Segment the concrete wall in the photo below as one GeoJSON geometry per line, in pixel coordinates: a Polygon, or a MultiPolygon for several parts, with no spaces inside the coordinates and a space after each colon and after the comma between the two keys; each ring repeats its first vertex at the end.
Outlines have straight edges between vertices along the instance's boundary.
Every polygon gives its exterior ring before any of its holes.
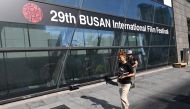
{"type": "Polygon", "coordinates": [[[177,46],[178,60],[180,63],[181,59],[180,51],[184,49],[182,48],[189,48],[188,35],[188,29],[187,22],[187,18],[190,18],[190,2],[187,2],[187,0],[173,0],[174,15],[175,25],[176,32],[177,46]]]}

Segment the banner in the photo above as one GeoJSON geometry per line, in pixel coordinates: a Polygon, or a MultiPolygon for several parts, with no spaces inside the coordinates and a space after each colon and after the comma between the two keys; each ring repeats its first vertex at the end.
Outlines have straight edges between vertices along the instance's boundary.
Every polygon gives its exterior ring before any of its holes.
{"type": "Polygon", "coordinates": [[[7,22],[25,23],[30,24],[48,25],[57,26],[75,27],[79,28],[98,29],[114,31],[129,31],[138,32],[153,33],[158,34],[169,35],[170,33],[170,27],[168,26],[149,23],[136,20],[129,19],[127,18],[114,16],[87,11],[71,8],[59,6],[51,5],[43,3],[35,2],[24,0],[1,0],[0,3],[0,15],[1,13],[0,21],[7,22]]]}

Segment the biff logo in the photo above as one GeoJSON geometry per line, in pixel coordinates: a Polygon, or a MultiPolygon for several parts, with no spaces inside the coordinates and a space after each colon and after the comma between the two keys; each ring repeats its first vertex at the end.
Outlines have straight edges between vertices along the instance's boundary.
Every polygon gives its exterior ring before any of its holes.
{"type": "Polygon", "coordinates": [[[40,7],[37,5],[33,3],[28,3],[24,5],[22,11],[24,17],[30,22],[35,23],[39,23],[43,18],[43,13],[40,7]]]}

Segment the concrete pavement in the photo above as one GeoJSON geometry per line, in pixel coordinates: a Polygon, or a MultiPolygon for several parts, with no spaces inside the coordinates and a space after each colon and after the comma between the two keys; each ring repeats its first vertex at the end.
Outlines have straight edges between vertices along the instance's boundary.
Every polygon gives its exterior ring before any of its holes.
{"type": "MultiPolygon", "coordinates": [[[[189,67],[179,69],[177,68],[167,68],[160,70],[145,72],[138,74],[136,81],[136,87],[130,90],[129,99],[132,109],[190,109],[190,67],[189,67]]],[[[109,84],[105,84],[105,82],[100,83],[82,87],[78,90],[72,91],[65,91],[34,98],[17,102],[11,103],[4,105],[0,105],[0,109],[120,109],[121,106],[119,97],[118,86],[113,85],[109,84]]]]}

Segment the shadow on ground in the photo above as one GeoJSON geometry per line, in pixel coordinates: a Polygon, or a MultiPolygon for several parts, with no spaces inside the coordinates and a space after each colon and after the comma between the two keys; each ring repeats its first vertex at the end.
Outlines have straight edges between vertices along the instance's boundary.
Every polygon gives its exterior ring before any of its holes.
{"type": "Polygon", "coordinates": [[[92,105],[97,105],[95,106],[101,105],[103,109],[121,109],[121,108],[108,103],[107,101],[99,99],[89,96],[81,96],[81,98],[90,100],[91,101],[95,104],[92,105]]]}
{"type": "Polygon", "coordinates": [[[71,109],[65,105],[61,105],[53,108],[50,109],[71,109]]]}
{"type": "MultiPolygon", "coordinates": [[[[135,109],[190,109],[190,77],[189,80],[186,78],[185,83],[183,83],[179,86],[175,86],[175,84],[171,84],[172,87],[178,87],[174,90],[170,90],[170,89],[161,91],[158,95],[153,95],[149,97],[147,98],[149,99],[144,100],[144,102],[137,104],[133,105],[132,108],[135,109]],[[168,92],[168,90],[172,91],[170,92],[168,92]]],[[[144,89],[147,91],[149,91],[149,89],[144,89]]],[[[177,79],[174,81],[178,81],[177,79]]],[[[190,71],[185,71],[188,72],[190,72],[190,71]]],[[[186,73],[185,72],[181,72],[184,73],[186,73]]],[[[190,76],[186,75],[187,76],[189,77],[190,76]]]]}
{"type": "Polygon", "coordinates": [[[106,83],[106,84],[110,84],[116,86],[118,86],[118,84],[119,83],[115,82],[107,76],[105,76],[104,79],[106,83]]]}

